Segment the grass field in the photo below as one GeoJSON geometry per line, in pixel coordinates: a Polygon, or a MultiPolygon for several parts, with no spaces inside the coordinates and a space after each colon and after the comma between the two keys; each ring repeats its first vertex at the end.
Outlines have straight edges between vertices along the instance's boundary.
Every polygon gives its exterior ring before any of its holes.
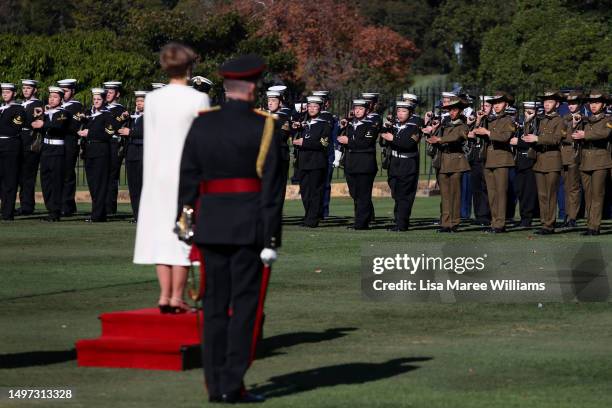
{"type": "MultiPolygon", "coordinates": [[[[352,209],[352,201],[334,199],[331,212],[337,216],[317,229],[303,229],[295,225],[302,208],[299,202],[287,202],[283,247],[274,269],[266,305],[267,320],[261,358],[253,365],[246,378],[248,386],[269,396],[266,407],[581,407],[612,407],[612,311],[608,303],[546,304],[542,309],[532,304],[504,305],[474,304],[419,304],[370,302],[362,299],[360,291],[360,244],[364,242],[428,242],[441,238],[429,227],[398,235],[381,229],[355,232],[346,229],[352,209]]],[[[73,349],[76,339],[99,336],[98,314],[105,311],[150,307],[157,301],[157,286],[152,268],[131,265],[135,226],[123,220],[95,225],[84,224],[83,217],[50,225],[35,218],[0,225],[0,361],[0,387],[68,387],[75,390],[76,398],[72,401],[32,403],[0,400],[1,407],[51,406],[82,407],[197,407],[205,405],[201,370],[166,372],[121,369],[77,368],[73,349]]],[[[519,231],[494,237],[502,245],[530,245],[533,239],[546,239],[561,245],[585,238],[572,233],[532,239],[530,231],[519,231]]],[[[417,199],[415,212],[422,222],[437,216],[439,198],[417,199]]],[[[476,230],[444,237],[451,242],[489,240],[490,236],[476,230]]],[[[383,221],[392,214],[392,201],[376,200],[377,217],[383,221]]],[[[612,234],[591,238],[609,249],[612,245],[612,234]]],[[[121,206],[127,220],[128,206],[121,206]]]]}

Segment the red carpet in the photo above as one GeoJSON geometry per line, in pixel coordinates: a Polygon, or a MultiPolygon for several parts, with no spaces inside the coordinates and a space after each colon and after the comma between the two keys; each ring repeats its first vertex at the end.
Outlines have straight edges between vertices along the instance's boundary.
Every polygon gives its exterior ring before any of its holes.
{"type": "Polygon", "coordinates": [[[160,314],[158,309],[153,308],[119,312],[105,313],[99,317],[102,323],[102,336],[96,339],[85,339],[77,341],[76,345],[78,366],[134,368],[168,370],[183,370],[201,366],[200,355],[200,331],[203,320],[200,312],[199,326],[196,312],[176,315],[166,314],[160,314]]]}

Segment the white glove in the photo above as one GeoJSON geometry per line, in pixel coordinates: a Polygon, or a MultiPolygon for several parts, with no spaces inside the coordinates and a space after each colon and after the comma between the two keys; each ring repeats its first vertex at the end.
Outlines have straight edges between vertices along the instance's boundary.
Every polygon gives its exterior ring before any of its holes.
{"type": "Polygon", "coordinates": [[[261,260],[265,265],[270,266],[277,258],[277,252],[273,249],[269,248],[265,248],[261,251],[260,256],[261,260]]]}
{"type": "Polygon", "coordinates": [[[342,157],[342,152],[338,150],[334,150],[334,158],[333,165],[335,168],[339,167],[340,163],[341,155],[342,157]]]}

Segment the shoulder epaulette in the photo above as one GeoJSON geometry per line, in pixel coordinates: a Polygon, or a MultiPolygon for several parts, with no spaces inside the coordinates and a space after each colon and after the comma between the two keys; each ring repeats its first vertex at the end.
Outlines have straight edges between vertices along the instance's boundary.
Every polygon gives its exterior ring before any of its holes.
{"type": "Polygon", "coordinates": [[[278,119],[278,115],[277,114],[273,114],[260,109],[253,109],[254,112],[258,114],[267,118],[268,117],[270,117],[274,119],[278,119]]]}
{"type": "Polygon", "coordinates": [[[205,108],[198,111],[198,115],[202,115],[210,112],[220,110],[221,108],[222,107],[218,106],[219,105],[208,108],[205,108]]]}

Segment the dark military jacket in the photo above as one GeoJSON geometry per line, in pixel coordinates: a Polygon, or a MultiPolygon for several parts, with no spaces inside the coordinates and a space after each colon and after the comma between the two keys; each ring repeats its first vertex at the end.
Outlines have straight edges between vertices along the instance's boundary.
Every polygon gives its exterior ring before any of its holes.
{"type": "Polygon", "coordinates": [[[21,136],[22,146],[24,151],[30,151],[33,141],[33,133],[34,131],[31,127],[31,123],[35,121],[34,112],[37,108],[44,111],[44,103],[35,97],[31,99],[23,102],[22,106],[24,109],[25,118],[21,132],[21,136]]]}
{"type": "Polygon", "coordinates": [[[378,123],[366,118],[359,120],[355,118],[347,125],[346,134],[348,138],[348,143],[345,148],[345,156],[344,169],[346,173],[353,174],[369,174],[378,172],[376,156],[376,144],[379,132],[378,123]]]}
{"type": "Polygon", "coordinates": [[[562,165],[560,149],[559,145],[561,141],[566,135],[566,128],[565,123],[561,117],[556,112],[549,115],[544,115],[540,120],[538,131],[538,140],[535,147],[536,153],[536,161],[533,167],[533,171],[546,172],[561,171],[562,165]]]}
{"type": "Polygon", "coordinates": [[[470,167],[463,151],[463,145],[466,140],[469,129],[463,119],[459,118],[455,120],[451,120],[441,128],[441,139],[439,143],[441,154],[441,162],[440,173],[451,173],[468,171],[470,167]]]}
{"type": "MultiPolygon", "coordinates": [[[[66,136],[70,131],[71,116],[69,112],[59,107],[57,108],[48,110],[44,116],[44,125],[43,127],[45,139],[65,141],[66,136]]],[[[65,153],[65,146],[52,144],[43,143],[41,150],[41,156],[63,156],[65,153]]]]}
{"type": "Polygon", "coordinates": [[[88,136],[83,140],[86,144],[85,153],[85,158],[91,158],[102,157],[110,154],[110,146],[109,142],[114,131],[111,124],[111,116],[109,110],[103,109],[93,113],[83,122],[88,130],[88,136]]]}
{"type": "Polygon", "coordinates": [[[114,102],[107,105],[106,108],[110,113],[111,117],[111,123],[114,130],[114,136],[115,136],[114,140],[120,140],[116,138],[121,136],[116,132],[121,128],[127,126],[129,120],[129,116],[124,118],[122,115],[126,110],[124,106],[118,103],[114,102]]]}
{"type": "Polygon", "coordinates": [[[7,151],[14,152],[21,150],[21,144],[20,133],[25,120],[25,112],[20,103],[10,102],[12,103],[0,107],[0,151],[9,152],[7,151]]]}
{"type": "Polygon", "coordinates": [[[280,138],[281,152],[281,159],[285,161],[290,161],[289,145],[288,143],[291,138],[291,111],[287,108],[283,107],[276,112],[271,112],[269,113],[277,115],[277,120],[279,131],[277,134],[280,138]]]}
{"type": "Polygon", "coordinates": [[[132,114],[132,120],[130,124],[130,131],[126,153],[126,161],[141,161],[143,157],[144,129],[144,114],[132,114]]]}
{"type": "Polygon", "coordinates": [[[514,119],[510,116],[503,113],[489,120],[487,129],[491,132],[489,138],[485,168],[514,167],[515,163],[509,144],[510,139],[514,136],[516,129],[514,119]]]}
{"type": "Polygon", "coordinates": [[[303,142],[302,146],[297,147],[299,151],[298,160],[298,169],[303,170],[326,169],[328,166],[328,147],[330,142],[331,128],[326,120],[317,117],[315,118],[310,118],[306,121],[302,130],[301,135],[303,142]]]}
{"type": "Polygon", "coordinates": [[[393,140],[387,143],[391,147],[392,151],[389,164],[388,172],[389,176],[396,176],[409,175],[418,172],[419,154],[419,145],[421,134],[420,132],[423,125],[423,119],[416,115],[412,115],[405,123],[394,123],[393,140]]]}
{"type": "Polygon", "coordinates": [[[252,108],[252,104],[241,101],[229,100],[219,107],[203,110],[193,123],[186,139],[181,161],[178,206],[180,212],[185,204],[195,208],[198,202],[194,240],[196,244],[251,245],[272,248],[281,246],[281,226],[285,187],[281,173],[280,148],[280,136],[273,134],[278,131],[273,115],[252,108]],[[215,193],[199,194],[200,182],[233,178],[261,179],[261,192],[215,193]]]}
{"type": "Polygon", "coordinates": [[[80,101],[72,99],[72,100],[62,103],[61,108],[67,112],[69,116],[67,127],[68,130],[64,139],[67,145],[75,146],[79,137],[77,133],[80,128],[81,123],[80,120],[80,114],[84,112],[84,108],[80,101]]]}

